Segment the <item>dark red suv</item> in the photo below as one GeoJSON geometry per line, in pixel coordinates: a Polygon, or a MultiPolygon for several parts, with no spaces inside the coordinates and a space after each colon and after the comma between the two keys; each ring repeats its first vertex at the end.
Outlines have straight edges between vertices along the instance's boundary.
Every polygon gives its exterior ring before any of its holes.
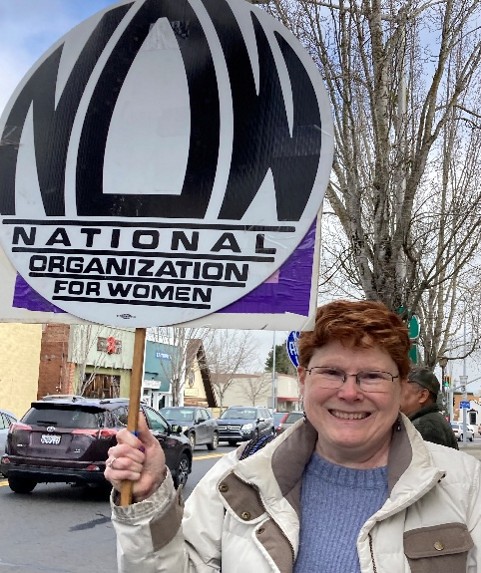
{"type": "MultiPolygon", "coordinates": [[[[11,426],[7,439],[5,454],[1,457],[0,470],[7,478],[10,488],[16,493],[30,493],[38,483],[58,482],[109,486],[104,477],[105,463],[108,457],[108,449],[115,444],[117,431],[126,426],[129,403],[126,398],[108,399],[94,399],[75,396],[53,396],[32,402],[31,407],[19,421],[11,426]]],[[[188,439],[183,435],[181,427],[171,426],[159,412],[145,405],[141,405],[151,432],[159,441],[165,453],[167,464],[172,473],[175,485],[185,484],[192,467],[192,449],[188,439]]]]}

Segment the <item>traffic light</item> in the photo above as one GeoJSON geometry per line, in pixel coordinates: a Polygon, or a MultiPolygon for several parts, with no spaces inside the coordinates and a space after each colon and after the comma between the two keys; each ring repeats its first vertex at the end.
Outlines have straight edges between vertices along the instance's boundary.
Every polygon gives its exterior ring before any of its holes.
{"type": "Polygon", "coordinates": [[[443,382],[443,387],[445,387],[446,388],[451,386],[451,375],[447,374],[448,375],[445,375],[443,382]]]}

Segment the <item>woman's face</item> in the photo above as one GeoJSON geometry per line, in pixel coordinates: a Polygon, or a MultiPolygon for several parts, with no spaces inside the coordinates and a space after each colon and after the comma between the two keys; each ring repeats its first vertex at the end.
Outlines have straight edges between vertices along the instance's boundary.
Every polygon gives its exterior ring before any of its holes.
{"type": "MultiPolygon", "coordinates": [[[[386,392],[362,392],[354,376],[349,376],[339,389],[324,388],[319,375],[314,373],[310,374],[304,368],[299,367],[300,386],[307,418],[315,428],[319,435],[316,449],[320,455],[335,463],[352,467],[374,467],[386,465],[393,425],[399,413],[401,389],[400,379],[396,378],[386,386],[386,392]]],[[[371,348],[347,347],[338,342],[332,342],[316,349],[308,365],[308,369],[315,366],[335,368],[350,374],[355,374],[361,371],[380,371],[389,373],[396,377],[399,373],[396,364],[388,353],[377,347],[371,348]]]]}

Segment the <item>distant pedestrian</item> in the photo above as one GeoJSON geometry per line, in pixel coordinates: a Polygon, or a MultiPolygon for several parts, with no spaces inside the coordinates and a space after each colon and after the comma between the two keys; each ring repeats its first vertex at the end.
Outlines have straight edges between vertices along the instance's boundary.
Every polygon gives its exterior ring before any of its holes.
{"type": "Polygon", "coordinates": [[[458,449],[458,441],[450,425],[442,414],[437,404],[437,399],[440,388],[439,381],[432,371],[427,368],[417,367],[410,371],[407,379],[403,384],[401,398],[401,410],[410,420],[426,441],[432,442],[458,449]]]}

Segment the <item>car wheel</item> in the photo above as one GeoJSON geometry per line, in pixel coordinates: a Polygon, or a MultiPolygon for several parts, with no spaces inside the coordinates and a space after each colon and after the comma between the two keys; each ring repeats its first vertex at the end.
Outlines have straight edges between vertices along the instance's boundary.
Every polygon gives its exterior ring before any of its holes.
{"type": "Polygon", "coordinates": [[[8,483],[10,488],[13,492],[21,494],[30,493],[34,489],[37,484],[35,480],[27,478],[17,477],[8,477],[8,483]]]}
{"type": "Polygon", "coordinates": [[[195,433],[192,432],[188,434],[188,438],[191,445],[192,449],[194,449],[196,444],[196,438],[195,433]]]}
{"type": "Polygon", "coordinates": [[[471,436],[469,439],[469,441],[473,442],[474,438],[474,436],[471,436]]]}
{"type": "Polygon", "coordinates": [[[173,475],[173,479],[174,485],[176,489],[181,485],[185,486],[187,482],[190,469],[190,462],[189,458],[187,454],[183,453],[180,458],[178,465],[173,475]]]}
{"type": "Polygon", "coordinates": [[[219,442],[219,437],[217,432],[214,432],[212,438],[212,442],[207,444],[207,449],[211,451],[217,449],[219,442]]]}

